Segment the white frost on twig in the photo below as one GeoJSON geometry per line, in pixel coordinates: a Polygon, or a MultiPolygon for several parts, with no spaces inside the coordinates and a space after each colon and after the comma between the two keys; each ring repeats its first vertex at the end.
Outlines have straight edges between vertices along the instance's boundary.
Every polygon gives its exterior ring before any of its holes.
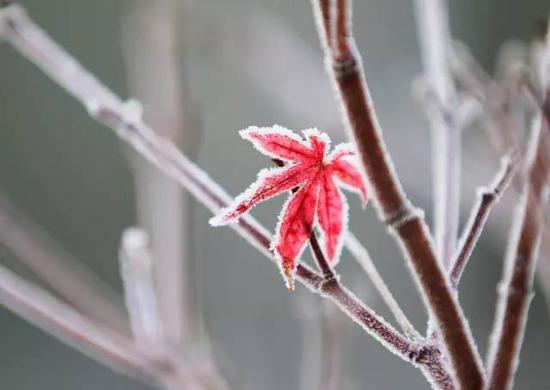
{"type": "Polygon", "coordinates": [[[154,284],[154,271],[153,262],[149,248],[149,238],[143,230],[136,228],[128,228],[123,232],[120,250],[120,265],[124,288],[126,305],[130,319],[131,328],[137,343],[145,348],[158,348],[163,344],[162,325],[159,315],[156,290],[154,284]]]}

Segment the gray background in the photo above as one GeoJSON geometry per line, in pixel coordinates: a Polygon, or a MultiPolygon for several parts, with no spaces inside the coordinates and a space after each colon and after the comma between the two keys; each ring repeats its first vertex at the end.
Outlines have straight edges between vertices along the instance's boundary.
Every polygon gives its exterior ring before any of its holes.
{"type": "MultiPolygon", "coordinates": [[[[206,0],[189,3],[184,21],[185,72],[201,132],[200,142],[195,147],[198,163],[232,193],[240,193],[267,162],[237,136],[237,131],[251,124],[266,125],[277,123],[294,129],[322,126],[338,140],[343,138],[328,81],[324,74],[308,0],[206,0]]],[[[112,133],[89,119],[78,104],[7,46],[0,44],[0,187],[54,238],[114,288],[120,290],[117,255],[120,232],[135,221],[133,182],[122,147],[112,133]]],[[[218,362],[234,389],[297,389],[300,354],[300,333],[295,296],[285,290],[276,269],[229,229],[212,229],[207,223],[209,212],[193,201],[192,226],[195,281],[218,362]]],[[[430,188],[429,134],[420,109],[411,96],[411,81],[421,71],[411,1],[355,0],[355,34],[365,58],[371,89],[396,165],[414,202],[426,209],[429,218],[430,188]]],[[[0,308],[0,389],[136,389],[145,387],[116,374],[62,344],[7,311],[0,308]]],[[[120,42],[120,22],[126,4],[121,1],[23,1],[33,18],[121,96],[128,96],[120,42]]],[[[455,36],[468,44],[485,69],[491,72],[499,45],[512,37],[529,38],[535,20],[548,14],[548,1],[462,0],[451,2],[452,28],[455,36]]],[[[347,388],[388,389],[424,389],[428,386],[417,370],[390,354],[346,319],[342,330],[350,333],[351,345],[345,357],[347,388]]],[[[461,298],[475,335],[484,354],[492,319],[496,284],[500,277],[506,226],[492,222],[463,280],[461,298]]],[[[417,326],[423,328],[427,318],[398,251],[370,208],[362,212],[356,199],[350,196],[352,210],[350,222],[355,233],[367,246],[398,299],[417,326]]],[[[550,389],[547,352],[550,348],[549,319],[542,296],[537,294],[532,306],[516,384],[517,389],[550,389]]],[[[497,163],[487,151],[485,138],[474,130],[465,135],[466,158],[463,212],[468,211],[476,186],[486,182],[497,163]]],[[[359,287],[360,294],[383,315],[389,315],[346,256],[340,265],[345,281],[359,287]]],[[[274,199],[254,212],[271,229],[275,224],[275,214],[284,200],[274,199]]]]}

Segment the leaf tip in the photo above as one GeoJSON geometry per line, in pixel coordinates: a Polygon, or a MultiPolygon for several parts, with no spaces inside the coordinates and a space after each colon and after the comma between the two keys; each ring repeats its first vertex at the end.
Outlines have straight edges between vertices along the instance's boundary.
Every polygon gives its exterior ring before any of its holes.
{"type": "Polygon", "coordinates": [[[259,132],[259,128],[256,126],[250,126],[246,128],[239,131],[239,135],[242,136],[240,137],[246,140],[251,140],[252,133],[256,133],[259,132]]]}
{"type": "Polygon", "coordinates": [[[228,224],[232,222],[229,216],[225,214],[219,214],[214,216],[209,220],[209,224],[214,227],[223,226],[228,224]]]}
{"type": "Polygon", "coordinates": [[[287,287],[289,291],[293,292],[295,289],[295,282],[294,267],[289,265],[284,265],[283,268],[283,276],[285,280],[286,287],[287,287]]]}

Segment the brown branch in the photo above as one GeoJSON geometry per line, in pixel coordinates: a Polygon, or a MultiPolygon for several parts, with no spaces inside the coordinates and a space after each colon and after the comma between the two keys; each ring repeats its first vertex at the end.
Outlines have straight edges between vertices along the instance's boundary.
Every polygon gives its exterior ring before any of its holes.
{"type": "MultiPolygon", "coordinates": [[[[42,30],[27,17],[23,8],[16,5],[12,5],[0,10],[0,31],[11,45],[87,108],[92,118],[112,129],[120,139],[126,142],[165,174],[171,177],[211,211],[215,213],[230,203],[231,199],[223,189],[168,141],[159,136],[138,117],[133,116],[133,111],[117,96],[85,69],[42,30]]],[[[420,368],[425,375],[434,383],[452,383],[441,358],[439,350],[422,344],[412,343],[357,298],[334,278],[327,281],[303,263],[297,266],[296,278],[312,291],[320,294],[333,302],[367,332],[398,356],[420,368]]],[[[270,250],[271,237],[264,227],[252,217],[247,215],[231,226],[270,260],[277,261],[270,250]]]]}
{"type": "MultiPolygon", "coordinates": [[[[381,135],[381,130],[373,108],[370,96],[361,68],[361,59],[353,44],[351,32],[347,32],[350,50],[336,57],[325,42],[322,44],[326,51],[327,62],[340,99],[347,126],[354,136],[373,195],[375,203],[381,216],[393,231],[413,269],[425,303],[429,309],[441,333],[451,366],[461,387],[471,389],[479,389],[483,387],[484,379],[482,365],[460,306],[452,293],[446,276],[438,261],[432,246],[428,229],[419,212],[412,207],[401,186],[381,135]]],[[[318,17],[326,18],[318,4],[315,0],[314,5],[318,17]]],[[[320,33],[321,39],[326,35],[326,31],[320,33]]]]}
{"type": "Polygon", "coordinates": [[[546,188],[550,178],[550,169],[548,147],[548,140],[550,129],[550,89],[546,94],[539,121],[535,121],[527,161],[530,161],[528,176],[524,183],[521,198],[516,210],[517,216],[516,223],[510,233],[510,244],[506,256],[505,267],[500,295],[491,338],[491,343],[488,358],[489,388],[495,390],[508,388],[512,385],[517,364],[530,302],[532,297],[533,282],[536,265],[537,253],[544,223],[543,207],[547,197],[546,188]]]}
{"type": "Polygon", "coordinates": [[[499,199],[510,183],[514,172],[514,165],[513,160],[509,157],[505,157],[501,163],[501,167],[493,180],[493,184],[486,188],[482,188],[478,194],[478,200],[472,210],[467,224],[464,230],[462,239],[460,241],[458,253],[455,257],[450,269],[450,281],[453,288],[457,288],[464,270],[478,241],[492,209],[499,199]]]}

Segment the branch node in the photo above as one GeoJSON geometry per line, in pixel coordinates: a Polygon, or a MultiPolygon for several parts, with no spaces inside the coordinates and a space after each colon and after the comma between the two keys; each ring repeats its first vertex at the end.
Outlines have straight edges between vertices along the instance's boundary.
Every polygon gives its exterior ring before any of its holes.
{"type": "Polygon", "coordinates": [[[357,70],[357,61],[353,56],[347,57],[339,59],[339,58],[332,58],[332,64],[334,75],[337,79],[341,79],[353,73],[357,70]]]}
{"type": "Polygon", "coordinates": [[[417,218],[422,219],[424,218],[424,213],[421,209],[413,207],[409,204],[404,204],[403,207],[396,210],[392,213],[387,215],[384,222],[390,229],[394,230],[398,230],[402,226],[408,222],[412,220],[417,218]]]}
{"type": "Polygon", "coordinates": [[[335,274],[333,276],[324,278],[319,282],[318,287],[319,292],[323,294],[329,293],[329,292],[340,284],[339,279],[340,281],[340,276],[335,274]]]}

